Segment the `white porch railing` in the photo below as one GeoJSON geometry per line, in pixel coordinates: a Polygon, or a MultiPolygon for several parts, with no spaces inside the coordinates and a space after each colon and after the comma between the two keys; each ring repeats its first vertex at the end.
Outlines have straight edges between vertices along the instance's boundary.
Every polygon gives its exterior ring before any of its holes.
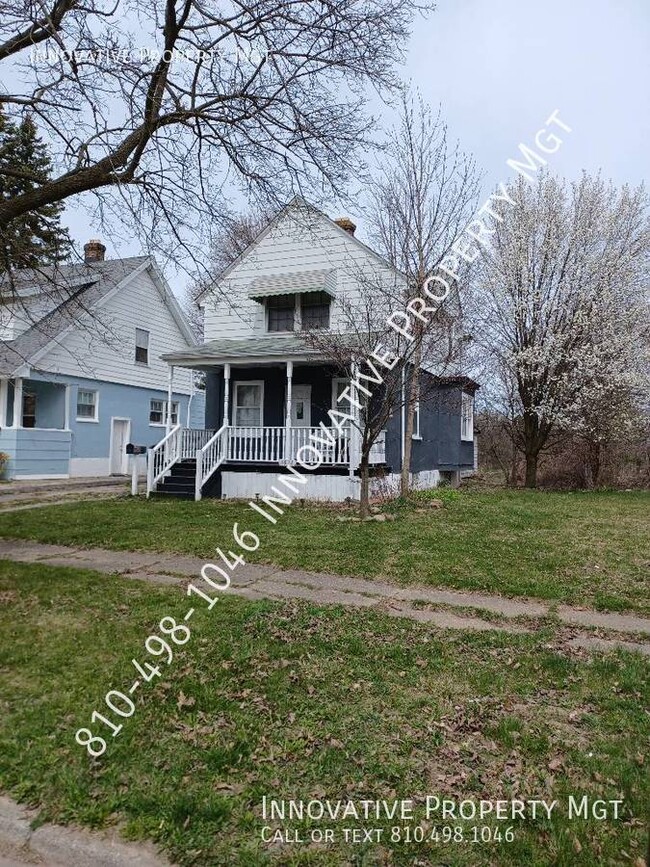
{"type": "Polygon", "coordinates": [[[202,447],[195,452],[196,462],[195,491],[195,500],[200,500],[202,495],[202,488],[225,459],[227,450],[228,434],[228,425],[223,425],[202,447]]]}
{"type": "MultiPolygon", "coordinates": [[[[202,488],[222,463],[227,462],[283,464],[295,462],[301,447],[312,444],[322,453],[322,466],[348,466],[354,457],[351,428],[327,428],[325,432],[321,427],[292,427],[288,429],[282,426],[250,427],[235,427],[224,425],[218,431],[198,429],[183,429],[178,425],[149,451],[147,473],[147,497],[154,490],[158,481],[165,476],[178,460],[196,458],[195,499],[201,499],[202,488]]],[[[370,464],[385,462],[385,432],[382,433],[370,451],[370,464]]],[[[305,454],[306,460],[310,461],[310,454],[305,454]]]]}
{"type": "Polygon", "coordinates": [[[185,428],[182,430],[181,453],[181,459],[195,459],[197,450],[202,449],[216,433],[216,429],[205,429],[185,428]]]}
{"type": "Polygon", "coordinates": [[[278,463],[295,461],[301,448],[313,442],[322,454],[324,465],[342,465],[349,464],[350,456],[350,432],[347,428],[340,431],[332,430],[332,443],[328,442],[328,437],[319,427],[292,427],[288,429],[288,436],[286,427],[228,427],[227,461],[246,462],[278,463]]]}
{"type": "Polygon", "coordinates": [[[147,498],[151,494],[157,483],[181,457],[182,430],[180,425],[176,425],[162,440],[149,450],[147,465],[147,498]]]}

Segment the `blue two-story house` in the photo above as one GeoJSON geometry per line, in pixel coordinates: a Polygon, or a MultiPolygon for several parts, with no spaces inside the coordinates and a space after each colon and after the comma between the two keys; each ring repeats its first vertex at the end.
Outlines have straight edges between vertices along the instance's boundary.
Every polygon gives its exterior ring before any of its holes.
{"type": "Polygon", "coordinates": [[[0,450],[5,456],[7,479],[60,478],[122,474],[127,471],[126,443],[131,442],[153,445],[175,424],[203,428],[203,393],[194,390],[191,370],[179,372],[170,390],[169,369],[160,356],[182,346],[189,352],[196,344],[189,323],[155,262],[149,256],[107,260],[103,243],[91,240],[84,248],[85,262],[18,272],[0,307],[0,450]]]}

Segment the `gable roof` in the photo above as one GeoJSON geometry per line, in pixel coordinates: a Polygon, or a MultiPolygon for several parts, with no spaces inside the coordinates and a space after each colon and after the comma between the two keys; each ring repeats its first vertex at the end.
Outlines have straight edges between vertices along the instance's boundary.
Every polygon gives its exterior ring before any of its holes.
{"type": "MultiPolygon", "coordinates": [[[[295,196],[291,201],[280,210],[258,234],[252,242],[238,255],[236,259],[215,278],[213,286],[217,285],[229,276],[232,271],[258,246],[274,227],[278,225],[292,210],[303,209],[310,212],[327,223],[348,240],[352,242],[377,261],[401,277],[406,276],[397,269],[388,260],[338,224],[338,223],[322,211],[299,196],[295,196]]],[[[206,287],[195,299],[198,304],[210,291],[210,287],[206,287]]]]}
{"type": "Polygon", "coordinates": [[[63,300],[13,340],[0,341],[0,375],[11,375],[22,368],[33,364],[45,355],[52,346],[60,342],[68,331],[81,323],[83,316],[99,309],[111,297],[139,273],[148,270],[156,287],[161,294],[181,331],[192,346],[196,341],[188,322],[154,260],[147,256],[140,256],[96,262],[48,266],[38,269],[22,269],[13,276],[12,293],[23,301],[42,293],[60,294],[63,300]]]}

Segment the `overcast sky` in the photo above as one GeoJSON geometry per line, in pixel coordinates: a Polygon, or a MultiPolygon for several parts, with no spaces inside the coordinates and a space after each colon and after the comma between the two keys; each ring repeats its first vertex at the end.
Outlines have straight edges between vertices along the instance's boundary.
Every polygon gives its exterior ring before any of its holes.
{"type": "MultiPolygon", "coordinates": [[[[403,76],[410,78],[433,107],[440,105],[453,138],[458,138],[464,150],[473,153],[489,187],[511,175],[505,160],[516,155],[519,142],[533,144],[535,134],[554,109],[573,129],[558,153],[549,157],[550,168],[569,177],[576,177],[583,168],[593,173],[599,169],[618,183],[637,183],[647,178],[650,135],[650,0],[461,0],[439,0],[437,9],[424,21],[417,22],[403,76]]],[[[98,231],[89,230],[87,213],[70,205],[65,217],[79,246],[98,231]]],[[[126,246],[115,249],[106,238],[110,256],[137,254],[142,251],[126,246]]],[[[177,276],[169,275],[177,291],[185,281],[177,276]]]]}

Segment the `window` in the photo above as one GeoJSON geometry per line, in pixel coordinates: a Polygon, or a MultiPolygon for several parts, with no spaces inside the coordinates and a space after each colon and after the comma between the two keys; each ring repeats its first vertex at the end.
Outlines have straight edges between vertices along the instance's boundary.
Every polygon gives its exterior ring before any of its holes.
{"type": "Polygon", "coordinates": [[[415,403],[414,407],[413,428],[412,439],[421,439],[420,426],[420,400],[418,399],[415,403]]]}
{"type": "Polygon", "coordinates": [[[269,332],[294,331],[295,299],[295,295],[281,295],[267,298],[267,324],[269,332]]]}
{"type": "MultiPolygon", "coordinates": [[[[167,402],[159,399],[150,399],[150,411],[149,420],[151,425],[162,425],[166,424],[166,408],[167,402]]],[[[179,406],[178,402],[172,402],[171,407],[171,423],[174,427],[178,422],[178,418],[179,406]]]]}
{"type": "Polygon", "coordinates": [[[234,407],[234,426],[246,426],[257,427],[263,425],[263,382],[235,382],[234,407]]]}
{"type": "Polygon", "coordinates": [[[135,339],[135,359],[136,363],[148,364],[149,348],[149,340],[150,334],[147,330],[136,328],[135,339]]]}
{"type": "Polygon", "coordinates": [[[463,392],[462,395],[461,418],[461,440],[466,440],[473,441],[473,396],[463,392]]]}
{"type": "Polygon", "coordinates": [[[97,411],[98,407],[97,396],[97,392],[89,390],[79,389],[77,393],[77,402],[76,415],[77,421],[98,421],[97,411]]]}
{"type": "Polygon", "coordinates": [[[301,326],[302,330],[308,330],[324,328],[328,328],[330,323],[330,296],[323,292],[314,292],[301,295],[300,300],[302,317],[301,318],[301,326]]]}
{"type": "Polygon", "coordinates": [[[36,397],[35,393],[25,392],[23,394],[22,419],[22,427],[27,428],[34,428],[36,421],[36,397]]]}

